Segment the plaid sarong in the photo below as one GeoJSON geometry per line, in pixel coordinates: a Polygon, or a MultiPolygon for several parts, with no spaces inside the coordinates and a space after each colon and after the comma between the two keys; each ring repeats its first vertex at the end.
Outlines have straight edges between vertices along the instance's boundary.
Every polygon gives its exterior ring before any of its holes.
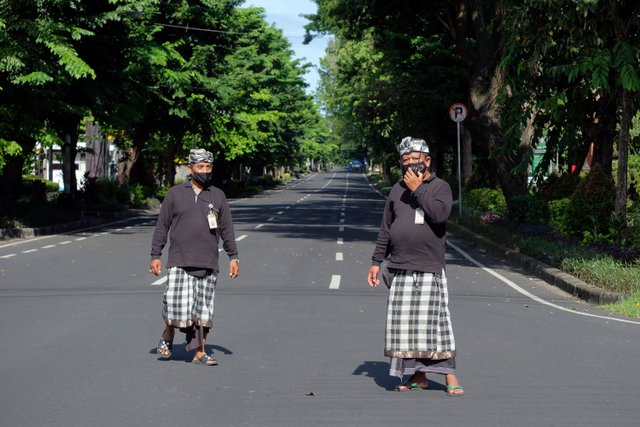
{"type": "Polygon", "coordinates": [[[168,278],[164,295],[162,315],[167,324],[180,328],[185,328],[195,324],[196,326],[211,327],[214,313],[214,301],[215,287],[217,280],[217,272],[201,278],[189,275],[181,267],[170,267],[168,271],[168,278]]]}
{"type": "Polygon", "coordinates": [[[385,341],[385,356],[405,359],[420,358],[436,360],[450,359],[456,356],[455,344],[448,306],[448,296],[446,274],[443,268],[442,274],[427,273],[408,270],[394,270],[395,275],[391,284],[388,302],[385,341]]]}

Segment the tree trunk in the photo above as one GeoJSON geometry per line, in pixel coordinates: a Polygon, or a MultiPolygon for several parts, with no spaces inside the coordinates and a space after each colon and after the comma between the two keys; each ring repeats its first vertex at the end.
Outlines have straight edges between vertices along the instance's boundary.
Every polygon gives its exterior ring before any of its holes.
{"type": "Polygon", "coordinates": [[[176,144],[173,138],[169,138],[167,141],[167,148],[165,160],[166,162],[166,176],[167,186],[172,187],[175,183],[175,179],[176,169],[175,164],[176,144]]]}
{"type": "Polygon", "coordinates": [[[627,181],[629,142],[629,134],[632,112],[631,100],[629,98],[629,91],[624,88],[622,99],[622,117],[620,125],[620,129],[618,143],[618,163],[617,182],[615,204],[615,214],[626,216],[627,186],[627,181]]]}
{"type": "Polygon", "coordinates": [[[609,95],[602,95],[598,102],[598,109],[597,118],[598,120],[591,166],[601,165],[607,176],[611,176],[612,172],[613,148],[613,142],[616,128],[616,124],[617,119],[616,115],[617,107],[611,100],[609,95]]]}
{"type": "Polygon", "coordinates": [[[467,183],[468,183],[472,173],[472,166],[473,162],[472,155],[472,140],[471,135],[463,121],[460,125],[461,135],[461,166],[462,188],[466,187],[467,183]]]}
{"type": "Polygon", "coordinates": [[[63,167],[63,171],[64,193],[71,196],[72,200],[77,191],[76,168],[75,160],[77,153],[77,141],[78,137],[77,132],[77,125],[75,130],[65,134],[65,142],[62,147],[63,167]]]}
{"type": "Polygon", "coordinates": [[[0,194],[4,194],[9,200],[16,200],[20,197],[22,188],[22,181],[23,167],[25,159],[25,155],[29,154],[35,146],[36,142],[35,138],[24,137],[20,136],[16,141],[22,150],[20,155],[5,157],[5,164],[2,175],[2,189],[0,189],[0,194]]]}

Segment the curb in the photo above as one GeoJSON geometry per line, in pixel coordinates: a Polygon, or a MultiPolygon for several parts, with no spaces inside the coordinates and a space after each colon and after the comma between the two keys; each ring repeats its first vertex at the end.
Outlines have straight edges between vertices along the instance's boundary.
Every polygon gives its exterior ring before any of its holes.
{"type": "Polygon", "coordinates": [[[34,228],[8,229],[0,229],[0,237],[9,238],[31,238],[39,236],[58,234],[89,226],[102,224],[106,222],[110,219],[132,217],[153,212],[140,210],[141,211],[113,212],[81,212],[81,216],[86,218],[75,221],[47,226],[34,228]]]}
{"type": "Polygon", "coordinates": [[[521,268],[534,275],[578,298],[592,305],[600,305],[609,304],[624,300],[628,295],[624,293],[611,292],[589,284],[570,275],[554,267],[550,266],[531,257],[503,247],[486,238],[471,231],[456,223],[448,221],[447,226],[449,231],[457,237],[473,245],[482,247],[488,253],[500,259],[506,259],[511,266],[521,268]]]}

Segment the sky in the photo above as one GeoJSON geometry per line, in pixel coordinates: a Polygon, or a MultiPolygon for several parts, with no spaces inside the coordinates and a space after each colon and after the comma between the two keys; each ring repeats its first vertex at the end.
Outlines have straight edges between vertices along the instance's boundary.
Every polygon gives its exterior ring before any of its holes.
{"type": "MultiPolygon", "coordinates": [[[[317,10],[317,4],[309,0],[245,0],[243,7],[254,6],[265,9],[266,15],[266,22],[270,24],[274,24],[276,28],[283,30],[284,37],[288,39],[295,53],[294,58],[306,58],[306,62],[310,62],[318,68],[320,59],[325,56],[325,49],[331,37],[318,38],[313,40],[307,45],[303,44],[305,31],[303,27],[310,21],[298,15],[303,14],[314,14],[317,10]]],[[[309,73],[304,77],[309,86],[306,91],[310,93],[316,89],[319,78],[318,69],[311,69],[309,73]]]]}

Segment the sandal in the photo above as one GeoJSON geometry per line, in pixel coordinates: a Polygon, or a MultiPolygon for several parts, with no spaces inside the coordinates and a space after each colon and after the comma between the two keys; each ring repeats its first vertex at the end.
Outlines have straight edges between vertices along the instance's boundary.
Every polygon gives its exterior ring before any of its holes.
{"type": "Polygon", "coordinates": [[[166,359],[170,358],[172,351],[173,342],[161,338],[158,345],[157,350],[158,355],[162,358],[166,358],[166,359]],[[168,353],[166,354],[161,353],[161,351],[168,351],[168,353]]]}
{"type": "Polygon", "coordinates": [[[423,388],[419,386],[415,383],[410,383],[409,381],[405,381],[405,382],[395,387],[395,390],[400,392],[414,390],[426,390],[427,388],[428,387],[423,388]],[[405,388],[400,388],[400,387],[404,387],[405,388]]]}
{"type": "Polygon", "coordinates": [[[208,354],[204,354],[200,359],[193,359],[191,363],[196,364],[208,366],[214,366],[218,365],[217,361],[212,358],[208,354]]]}
{"type": "Polygon", "coordinates": [[[464,391],[461,393],[455,393],[455,390],[458,389],[462,390],[462,387],[460,386],[451,387],[453,386],[447,386],[447,388],[452,390],[451,391],[451,392],[448,390],[447,391],[446,393],[448,397],[459,397],[464,395],[464,391]]]}

